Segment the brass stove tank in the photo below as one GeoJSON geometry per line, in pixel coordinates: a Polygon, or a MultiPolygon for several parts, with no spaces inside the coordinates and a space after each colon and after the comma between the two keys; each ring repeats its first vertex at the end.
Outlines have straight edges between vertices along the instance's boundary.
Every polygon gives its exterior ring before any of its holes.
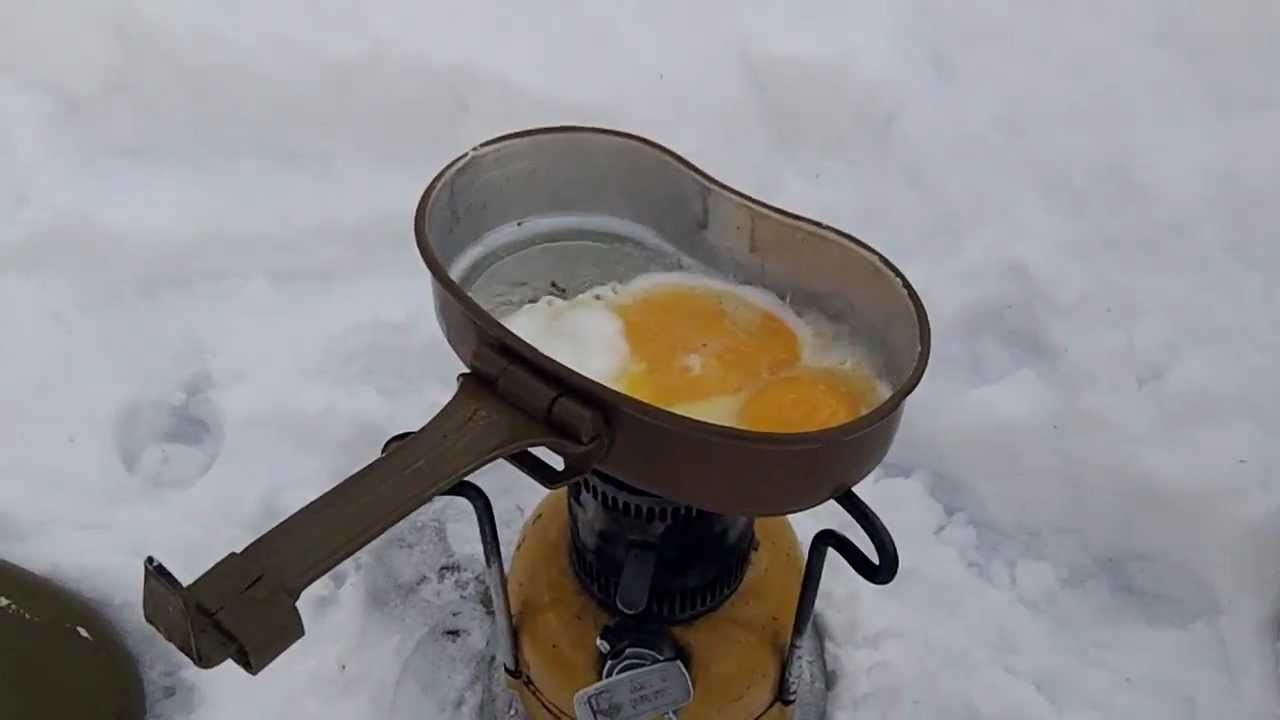
{"type": "MultiPolygon", "coordinates": [[[[791,708],[777,700],[803,572],[804,555],[793,529],[785,517],[755,519],[753,547],[745,573],[736,589],[718,606],[691,620],[669,626],[671,636],[688,657],[688,670],[693,686],[693,702],[680,709],[679,720],[790,720],[791,708]]],[[[527,521],[514,552],[508,586],[521,675],[511,681],[530,720],[572,720],[575,694],[601,680],[603,657],[595,641],[618,613],[607,612],[576,577],[571,559],[570,490],[559,490],[545,496],[527,521]]]]}

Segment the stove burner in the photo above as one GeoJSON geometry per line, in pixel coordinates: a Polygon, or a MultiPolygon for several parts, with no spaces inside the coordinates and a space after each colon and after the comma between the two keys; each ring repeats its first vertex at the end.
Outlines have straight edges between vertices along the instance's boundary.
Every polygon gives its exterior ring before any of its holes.
{"type": "Polygon", "coordinates": [[[682,505],[641,491],[596,471],[569,488],[572,566],[583,587],[607,610],[650,622],[665,623],[688,622],[719,607],[738,587],[744,577],[754,544],[754,523],[751,517],[721,515],[682,505]]]}

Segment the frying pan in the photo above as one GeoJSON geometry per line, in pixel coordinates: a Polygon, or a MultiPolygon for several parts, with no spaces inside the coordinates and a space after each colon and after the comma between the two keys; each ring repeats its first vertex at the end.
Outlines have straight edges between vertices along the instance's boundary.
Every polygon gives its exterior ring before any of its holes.
{"type": "Polygon", "coordinates": [[[418,249],[431,275],[435,314],[450,346],[467,367],[451,400],[419,430],[186,587],[153,557],[145,562],[144,613],[151,624],[202,668],[230,659],[255,674],[304,634],[295,602],[304,589],[404,517],[484,465],[502,458],[548,488],[563,486],[590,472],[604,473],[652,494],[721,514],[772,515],[801,511],[843,494],[883,461],[899,425],[903,403],[923,377],[929,354],[929,325],[920,297],[900,271],[870,245],[835,229],[766,204],[723,184],[673,152],[640,136],[598,128],[564,126],[529,130],[494,138],[453,160],[429,183],[416,210],[414,228],[418,249]],[[893,391],[878,407],[846,424],[804,434],[753,432],[688,418],[624,395],[571,369],[516,336],[499,318],[547,294],[572,296],[591,288],[662,270],[693,272],[768,289],[796,308],[821,314],[856,337],[893,391]]]}

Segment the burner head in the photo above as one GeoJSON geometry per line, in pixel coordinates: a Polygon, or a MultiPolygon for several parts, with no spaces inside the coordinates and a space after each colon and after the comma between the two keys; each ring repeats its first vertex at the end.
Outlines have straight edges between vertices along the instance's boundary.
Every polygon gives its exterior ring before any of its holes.
{"type": "Polygon", "coordinates": [[[754,542],[753,517],[716,514],[680,504],[640,491],[608,476],[594,472],[570,487],[568,495],[571,536],[571,560],[576,575],[588,592],[609,611],[650,622],[673,623],[690,621],[718,607],[737,589],[745,574],[754,542]]]}

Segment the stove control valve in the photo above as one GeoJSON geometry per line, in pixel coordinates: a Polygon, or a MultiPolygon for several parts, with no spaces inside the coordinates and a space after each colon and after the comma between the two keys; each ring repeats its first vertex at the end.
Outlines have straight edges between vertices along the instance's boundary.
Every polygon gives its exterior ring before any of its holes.
{"type": "Polygon", "coordinates": [[[675,642],[664,629],[625,629],[612,625],[603,629],[596,645],[605,656],[602,680],[577,692],[574,698],[576,720],[675,720],[678,710],[693,701],[693,689],[690,676],[675,642]]]}

